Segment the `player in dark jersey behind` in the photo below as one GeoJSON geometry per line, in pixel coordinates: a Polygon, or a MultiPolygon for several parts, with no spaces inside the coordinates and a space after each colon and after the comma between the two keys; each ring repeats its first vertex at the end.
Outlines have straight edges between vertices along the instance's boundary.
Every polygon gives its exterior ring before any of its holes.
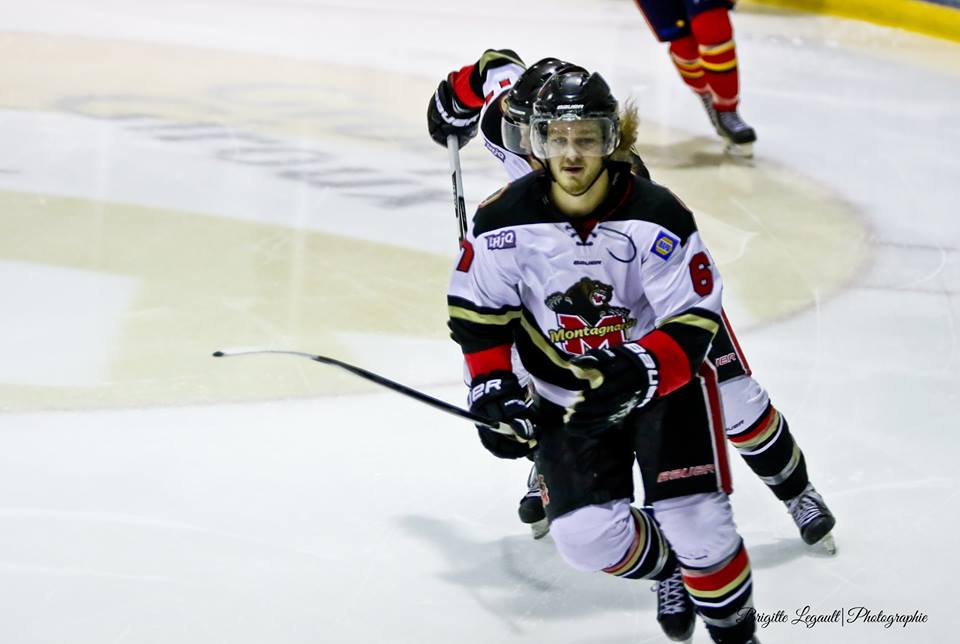
{"type": "Polygon", "coordinates": [[[698,233],[692,214],[668,190],[632,173],[630,164],[612,160],[619,143],[634,134],[622,132],[617,103],[600,75],[568,70],[552,76],[539,93],[530,123],[530,150],[545,168],[517,180],[480,205],[451,280],[448,298],[452,336],[460,344],[471,375],[471,410],[516,428],[512,438],[478,427],[484,446],[499,457],[514,458],[533,453],[553,539],[562,557],[573,567],[629,578],[666,579],[680,561],[684,584],[715,642],[738,644],[755,643],[749,558],[734,524],[727,493],[730,489],[715,368],[704,360],[721,322],[721,278],[698,233]],[[535,402],[529,407],[510,358],[513,344],[529,374],[535,402]],[[649,508],[633,508],[632,463],[639,459],[649,508]]]}

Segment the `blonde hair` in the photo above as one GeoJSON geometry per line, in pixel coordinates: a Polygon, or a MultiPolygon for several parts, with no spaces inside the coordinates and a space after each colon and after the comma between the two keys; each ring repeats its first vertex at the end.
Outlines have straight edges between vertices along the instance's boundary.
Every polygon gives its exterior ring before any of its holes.
{"type": "Polygon", "coordinates": [[[639,118],[635,100],[631,98],[625,101],[620,114],[620,141],[617,147],[612,154],[611,159],[619,161],[631,161],[631,151],[638,138],[638,134],[639,118]]]}

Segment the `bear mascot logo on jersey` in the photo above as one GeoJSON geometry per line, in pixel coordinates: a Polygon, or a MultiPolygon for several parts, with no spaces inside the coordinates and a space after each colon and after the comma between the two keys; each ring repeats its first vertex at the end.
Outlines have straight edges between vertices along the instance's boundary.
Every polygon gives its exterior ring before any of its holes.
{"type": "Polygon", "coordinates": [[[592,349],[610,347],[624,343],[626,339],[625,332],[636,324],[636,320],[629,317],[629,309],[610,305],[614,290],[610,285],[585,277],[563,292],[556,292],[548,296],[545,301],[546,305],[557,314],[559,328],[550,330],[549,335],[551,341],[556,344],[560,344],[567,353],[581,355],[592,349]]]}

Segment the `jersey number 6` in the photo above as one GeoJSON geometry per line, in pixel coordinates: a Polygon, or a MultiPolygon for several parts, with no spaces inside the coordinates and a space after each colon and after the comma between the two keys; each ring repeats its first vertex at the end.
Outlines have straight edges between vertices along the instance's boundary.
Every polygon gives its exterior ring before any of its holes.
{"type": "Polygon", "coordinates": [[[703,252],[698,252],[691,260],[689,264],[689,269],[694,291],[701,296],[707,296],[712,292],[714,284],[712,272],[710,269],[711,264],[708,256],[703,252]]]}

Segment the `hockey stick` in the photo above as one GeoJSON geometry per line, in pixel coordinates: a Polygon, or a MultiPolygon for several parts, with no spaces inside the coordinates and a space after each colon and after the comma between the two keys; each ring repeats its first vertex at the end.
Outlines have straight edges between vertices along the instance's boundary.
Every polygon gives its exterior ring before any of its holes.
{"type": "Polygon", "coordinates": [[[467,225],[464,194],[459,153],[459,141],[456,135],[450,134],[447,138],[447,149],[448,149],[455,209],[455,215],[458,220],[459,234],[459,238],[462,243],[465,239],[467,234],[467,225]]]}
{"type": "MultiPolygon", "coordinates": [[[[367,380],[419,401],[439,410],[484,426],[493,431],[510,436],[516,436],[516,432],[505,423],[498,423],[469,411],[428,395],[424,393],[375,373],[339,360],[325,356],[296,351],[261,349],[238,349],[236,350],[219,350],[213,353],[213,357],[231,357],[243,355],[266,354],[280,354],[298,356],[324,364],[338,367],[367,380]]],[[[535,446],[537,441],[529,440],[530,446],[535,446]]]]}

